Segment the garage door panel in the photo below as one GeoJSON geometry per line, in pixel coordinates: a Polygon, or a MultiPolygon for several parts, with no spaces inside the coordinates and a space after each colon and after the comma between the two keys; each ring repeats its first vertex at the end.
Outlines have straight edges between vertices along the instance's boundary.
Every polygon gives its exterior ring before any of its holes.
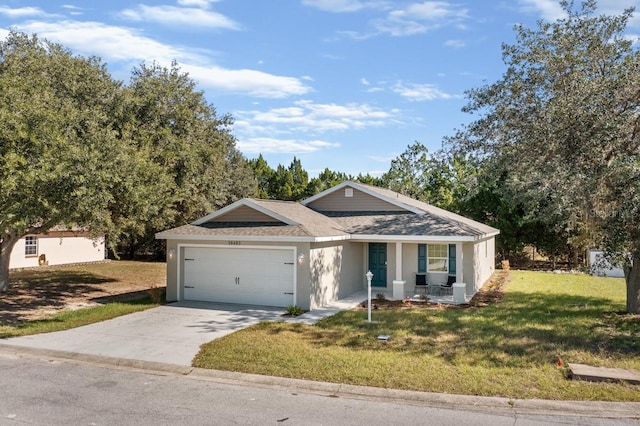
{"type": "Polygon", "coordinates": [[[210,301],[277,306],[286,306],[293,303],[293,286],[294,280],[293,249],[241,249],[194,247],[186,247],[184,251],[184,300],[210,301]]]}

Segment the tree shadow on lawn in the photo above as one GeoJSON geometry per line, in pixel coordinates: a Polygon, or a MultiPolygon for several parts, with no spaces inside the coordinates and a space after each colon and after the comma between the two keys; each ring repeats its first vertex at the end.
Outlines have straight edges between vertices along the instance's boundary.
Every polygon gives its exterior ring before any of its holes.
{"type": "Polygon", "coordinates": [[[71,300],[80,298],[89,293],[104,292],[98,285],[108,283],[117,282],[117,280],[81,271],[63,270],[27,270],[12,272],[11,279],[11,287],[0,299],[0,325],[16,325],[26,320],[33,319],[32,316],[38,317],[43,310],[50,309],[54,310],[63,307],[71,300]]]}
{"type": "Polygon", "coordinates": [[[354,349],[394,350],[417,355],[426,354],[443,358],[452,363],[463,358],[465,364],[477,365],[522,367],[527,365],[554,362],[563,354],[570,352],[596,356],[634,356],[640,348],[640,318],[623,318],[614,311],[618,307],[609,299],[565,294],[527,293],[509,292],[503,303],[482,307],[427,309],[377,310],[373,316],[374,323],[366,323],[366,311],[347,311],[319,322],[315,330],[308,336],[315,344],[325,346],[337,345],[354,349]],[[391,335],[390,341],[380,342],[376,337],[381,334],[391,335]]]}

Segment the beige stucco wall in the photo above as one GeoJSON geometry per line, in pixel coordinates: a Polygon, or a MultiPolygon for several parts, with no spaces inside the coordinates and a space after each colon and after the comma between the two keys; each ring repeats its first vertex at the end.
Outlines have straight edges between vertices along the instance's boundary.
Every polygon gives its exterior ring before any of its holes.
{"type": "Polygon", "coordinates": [[[466,243],[463,245],[464,267],[464,281],[466,284],[466,293],[471,295],[476,293],[484,284],[495,271],[495,238],[493,237],[471,243],[466,243]]]}
{"type": "Polygon", "coordinates": [[[474,261],[475,272],[474,279],[475,291],[479,290],[495,271],[495,238],[491,237],[480,241],[475,244],[474,251],[475,256],[474,261]]]}
{"type": "Polygon", "coordinates": [[[475,294],[476,290],[476,286],[475,281],[476,280],[475,265],[476,261],[475,256],[475,243],[471,242],[463,243],[463,281],[466,285],[466,294],[471,295],[475,294]]]}
{"type": "MultiPolygon", "coordinates": [[[[296,263],[296,304],[304,309],[316,309],[330,302],[347,296],[355,292],[366,289],[366,280],[364,276],[368,267],[368,242],[341,241],[322,243],[281,243],[242,241],[241,245],[252,246],[295,247],[297,258],[300,254],[304,254],[304,260],[296,263]]],[[[491,238],[480,242],[463,244],[463,255],[462,268],[468,294],[474,294],[494,272],[495,262],[495,239],[491,238]]],[[[167,240],[167,301],[174,301],[182,299],[182,291],[177,284],[183,280],[178,275],[178,260],[185,257],[179,253],[178,245],[212,245],[223,247],[227,245],[227,241],[194,241],[167,240]],[[169,258],[170,249],[176,250],[173,259],[169,258]]],[[[417,252],[418,248],[417,243],[403,243],[402,277],[406,282],[404,290],[410,292],[414,289],[418,258],[417,252]]],[[[387,287],[383,290],[390,291],[396,278],[396,243],[387,243],[387,287]]],[[[432,283],[446,283],[448,274],[440,273],[429,273],[428,280],[432,283]]],[[[183,264],[180,268],[180,274],[184,271],[183,264]]]]}
{"type": "MultiPolygon", "coordinates": [[[[166,260],[167,264],[167,288],[166,293],[167,301],[175,301],[182,300],[183,296],[183,290],[180,285],[183,281],[184,267],[184,256],[181,252],[185,246],[203,246],[228,247],[230,243],[226,240],[222,241],[198,241],[176,240],[167,240],[166,260]],[[171,250],[175,252],[171,256],[171,250]],[[177,267],[180,261],[180,268],[177,267]]],[[[252,246],[285,247],[295,247],[295,259],[301,254],[305,255],[302,262],[295,261],[295,266],[296,270],[295,274],[296,284],[295,299],[297,305],[304,309],[310,309],[310,271],[308,258],[310,258],[309,243],[278,243],[259,241],[242,241],[233,247],[252,246]]]]}
{"type": "Polygon", "coordinates": [[[103,237],[95,239],[89,238],[85,236],[75,236],[37,235],[37,254],[34,256],[25,256],[25,239],[23,238],[18,241],[11,252],[10,269],[18,268],[33,267],[39,266],[39,256],[44,254],[48,265],[58,265],[101,261],[105,259],[105,241],[103,237]]]}
{"type": "Polygon", "coordinates": [[[310,309],[315,309],[356,292],[364,287],[364,272],[362,268],[363,261],[362,256],[362,244],[350,242],[332,242],[330,243],[316,243],[311,245],[309,261],[310,273],[310,309]]]}

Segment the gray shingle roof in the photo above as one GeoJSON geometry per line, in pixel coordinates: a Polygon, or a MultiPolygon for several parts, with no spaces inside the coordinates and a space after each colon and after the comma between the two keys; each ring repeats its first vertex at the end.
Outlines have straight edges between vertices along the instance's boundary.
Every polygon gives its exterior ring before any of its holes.
{"type": "MultiPolygon", "coordinates": [[[[348,237],[348,233],[344,232],[339,225],[326,216],[305,207],[298,203],[285,201],[252,199],[248,198],[237,202],[239,205],[254,204],[287,219],[295,224],[291,225],[280,222],[207,222],[199,225],[190,224],[164,231],[156,234],[156,238],[201,237],[212,236],[235,237],[263,237],[286,238],[295,237],[313,239],[327,237],[348,237]]],[[[233,211],[225,214],[232,215],[233,211]]]]}
{"type": "Polygon", "coordinates": [[[350,234],[394,236],[392,235],[404,236],[458,237],[479,237],[493,232],[460,222],[446,219],[432,214],[418,215],[411,213],[357,212],[324,212],[350,234]]]}
{"type": "Polygon", "coordinates": [[[479,222],[460,215],[437,207],[387,189],[359,183],[354,183],[355,186],[361,186],[373,192],[420,210],[429,217],[425,219],[425,224],[431,223],[434,227],[433,231],[438,232],[442,229],[443,222],[448,222],[452,232],[456,229],[468,235],[475,235],[494,234],[499,232],[497,229],[479,222]]]}
{"type": "Polygon", "coordinates": [[[410,206],[412,211],[402,212],[317,212],[297,202],[253,199],[249,198],[238,201],[230,206],[216,220],[216,214],[209,215],[204,223],[202,219],[193,223],[158,233],[156,237],[162,239],[183,237],[204,239],[208,236],[213,237],[252,237],[280,239],[297,238],[312,241],[321,238],[347,238],[351,235],[414,237],[469,237],[474,239],[499,233],[497,229],[386,189],[358,183],[346,182],[344,184],[376,194],[398,205],[410,206]],[[260,209],[286,222],[239,222],[223,221],[228,215],[233,215],[233,210],[236,205],[260,209]]]}

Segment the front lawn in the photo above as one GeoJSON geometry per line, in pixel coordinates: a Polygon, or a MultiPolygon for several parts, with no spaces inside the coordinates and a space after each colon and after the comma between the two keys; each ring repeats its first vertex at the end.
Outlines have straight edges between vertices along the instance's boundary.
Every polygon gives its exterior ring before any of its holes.
{"type": "Polygon", "coordinates": [[[324,320],[313,326],[272,322],[262,323],[204,345],[193,364],[197,367],[333,382],[422,391],[529,398],[628,401],[640,401],[640,386],[614,383],[591,383],[567,380],[557,365],[558,359],[569,362],[640,370],[640,317],[618,314],[624,309],[625,287],[623,280],[578,275],[512,271],[512,279],[501,302],[483,307],[379,310],[373,312],[374,323],[366,323],[367,310],[346,311],[324,320]],[[376,338],[386,333],[392,337],[387,343],[376,338]]]}
{"type": "Polygon", "coordinates": [[[167,266],[163,263],[124,261],[112,261],[102,263],[32,268],[10,272],[11,286],[8,291],[0,296],[0,338],[64,330],[105,320],[157,306],[163,299],[167,266]]]}
{"type": "Polygon", "coordinates": [[[102,305],[76,310],[65,310],[52,315],[45,319],[26,321],[17,325],[0,325],[0,338],[5,338],[60,331],[104,321],[121,316],[159,306],[159,302],[153,301],[151,297],[143,297],[145,298],[121,302],[113,302],[102,305]]]}

